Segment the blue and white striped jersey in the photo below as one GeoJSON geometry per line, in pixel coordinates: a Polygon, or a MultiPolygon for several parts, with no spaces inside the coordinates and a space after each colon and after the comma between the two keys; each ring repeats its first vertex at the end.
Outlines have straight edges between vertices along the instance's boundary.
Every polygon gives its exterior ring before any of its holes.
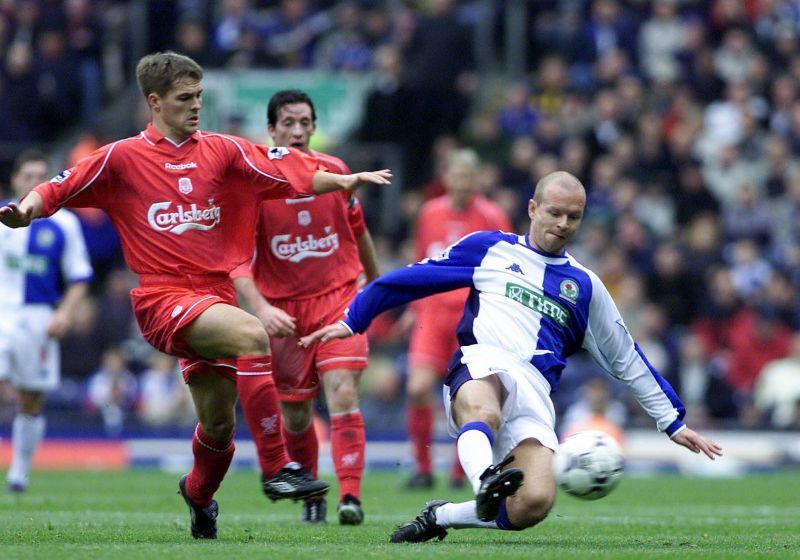
{"type": "Polygon", "coordinates": [[[49,218],[34,220],[29,227],[14,229],[0,226],[0,306],[18,306],[26,304],[44,304],[55,305],[61,298],[65,284],[92,280],[93,272],[78,219],[73,213],[61,210],[49,218]]]}
{"type": "MultiPolygon", "coordinates": [[[[671,386],[651,365],[630,335],[608,291],[596,274],[579,264],[566,252],[557,257],[533,250],[526,237],[497,231],[475,233],[464,237],[437,257],[424,260],[381,277],[370,284],[351,303],[344,321],[353,332],[364,332],[373,318],[383,311],[432,294],[462,287],[471,288],[457,332],[459,345],[488,344],[502,349],[532,364],[555,390],[568,356],[584,347],[609,374],[626,383],[647,413],[656,420],[658,429],[672,435],[683,426],[684,406],[671,386]]],[[[450,366],[456,366],[461,357],[459,350],[450,366]]]]}

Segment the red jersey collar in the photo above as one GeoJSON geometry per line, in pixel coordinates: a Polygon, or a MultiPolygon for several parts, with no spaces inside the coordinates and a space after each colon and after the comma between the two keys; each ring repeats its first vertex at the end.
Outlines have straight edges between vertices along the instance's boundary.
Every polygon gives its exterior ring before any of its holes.
{"type": "MultiPolygon", "coordinates": [[[[148,140],[154,144],[158,143],[167,137],[163,134],[150,122],[142,133],[146,138],[148,140]]],[[[197,130],[186,140],[191,140],[195,142],[199,141],[199,130],[197,130]]],[[[175,145],[173,142],[168,140],[171,144],[175,145]]],[[[183,145],[186,141],[179,145],[183,145]]]]}

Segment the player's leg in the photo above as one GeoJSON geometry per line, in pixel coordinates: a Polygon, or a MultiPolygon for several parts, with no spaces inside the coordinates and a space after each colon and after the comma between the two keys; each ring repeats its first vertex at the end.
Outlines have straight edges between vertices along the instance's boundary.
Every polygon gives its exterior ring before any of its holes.
{"type": "Polygon", "coordinates": [[[337,514],[341,524],[353,525],[362,523],[364,517],[360,494],[365,456],[366,438],[364,421],[359,409],[358,382],[362,371],[353,369],[337,369],[324,372],[322,381],[331,419],[331,451],[340,491],[337,514]]]}
{"type": "Polygon", "coordinates": [[[313,400],[290,401],[281,399],[280,404],[283,430],[283,434],[288,452],[291,459],[301,464],[306,471],[316,477],[318,470],[319,442],[317,437],[313,420],[313,400]]]}
{"type": "Polygon", "coordinates": [[[249,428],[257,446],[262,473],[267,477],[275,476],[290,460],[286,452],[280,428],[279,411],[272,371],[272,363],[268,337],[260,320],[239,308],[225,304],[216,304],[207,309],[181,332],[185,340],[196,353],[203,357],[211,359],[234,359],[237,372],[236,383],[243,412],[249,428]]]}
{"type": "Polygon", "coordinates": [[[431,367],[413,365],[413,355],[409,368],[406,388],[407,394],[406,421],[408,438],[412,448],[415,462],[415,470],[411,477],[406,484],[406,488],[431,488],[433,484],[433,477],[431,448],[436,407],[433,389],[441,381],[441,377],[437,371],[431,367]]]}
{"type": "Polygon", "coordinates": [[[194,538],[217,539],[216,519],[219,507],[213,497],[229,468],[235,451],[233,436],[235,428],[235,406],[237,394],[235,381],[216,373],[212,370],[201,372],[195,371],[187,381],[199,421],[192,439],[193,465],[191,471],[179,481],[179,491],[190,509],[191,517],[191,533],[194,538]]]}
{"type": "MultiPolygon", "coordinates": [[[[286,400],[286,398],[292,399],[297,396],[282,394],[280,404],[284,439],[288,453],[292,460],[298,462],[304,470],[316,478],[318,471],[319,443],[313,419],[313,400],[286,400]]],[[[311,524],[322,524],[326,522],[327,505],[324,496],[317,496],[304,500],[301,515],[301,522],[311,524]]]]}
{"type": "Polygon", "coordinates": [[[8,490],[14,492],[24,491],[27,487],[29,475],[35,452],[43,440],[46,424],[43,412],[45,395],[57,387],[60,377],[60,355],[57,341],[46,336],[46,328],[50,320],[52,312],[48,309],[34,309],[26,308],[26,320],[11,338],[13,346],[7,356],[8,362],[0,368],[5,369],[7,365],[11,366],[9,380],[18,392],[18,408],[12,424],[12,460],[7,476],[8,490]]]}
{"type": "Polygon", "coordinates": [[[224,304],[216,304],[209,307],[183,329],[180,334],[191,348],[200,356],[211,359],[234,359],[237,372],[236,385],[246,421],[256,444],[262,475],[264,492],[273,500],[285,498],[297,499],[309,496],[323,494],[327,491],[327,484],[314,480],[297,464],[292,461],[287,453],[282,434],[277,392],[272,374],[272,363],[268,337],[260,321],[255,317],[235,306],[224,304]]]}
{"type": "Polygon", "coordinates": [[[492,449],[495,435],[501,426],[501,384],[495,375],[482,378],[468,380],[459,387],[451,402],[451,413],[459,430],[457,447],[459,458],[465,473],[476,493],[481,485],[481,476],[493,462],[493,453],[492,449]]]}
{"type": "Polygon", "coordinates": [[[194,456],[194,464],[186,480],[186,490],[189,497],[196,505],[204,506],[210,504],[214,494],[219,487],[231,463],[235,449],[233,438],[235,427],[235,407],[237,396],[237,389],[235,381],[217,374],[212,371],[197,372],[190,377],[188,384],[199,421],[194,434],[192,447],[194,456]]]}
{"type": "Polygon", "coordinates": [[[508,468],[518,468],[523,471],[525,483],[521,486],[513,496],[507,497],[496,520],[499,528],[506,529],[522,529],[536,525],[547,517],[554,503],[556,494],[556,483],[552,470],[553,451],[543,445],[535,439],[525,439],[511,453],[514,458],[508,468]]]}
{"type": "Polygon", "coordinates": [[[18,410],[14,417],[12,424],[12,459],[7,476],[7,487],[10,492],[22,492],[27,488],[30,471],[34,455],[44,436],[46,421],[43,414],[44,392],[18,388],[18,410]]]}

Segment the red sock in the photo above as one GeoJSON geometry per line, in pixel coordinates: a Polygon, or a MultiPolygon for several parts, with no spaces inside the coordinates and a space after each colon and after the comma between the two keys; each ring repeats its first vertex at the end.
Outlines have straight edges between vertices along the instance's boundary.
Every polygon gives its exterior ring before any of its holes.
{"type": "Polygon", "coordinates": [[[234,454],[235,446],[232,438],[226,442],[217,441],[204,434],[199,423],[196,428],[192,442],[192,448],[194,459],[193,467],[186,480],[186,491],[191,501],[202,507],[209,505],[215,493],[219,487],[231,463],[234,454]]]}
{"type": "Polygon", "coordinates": [[[282,434],[281,423],[276,389],[271,370],[271,356],[257,356],[237,358],[237,388],[243,413],[255,444],[262,474],[268,478],[276,475],[284,465],[291,461],[286,451],[282,434]]]}
{"type": "Polygon", "coordinates": [[[430,405],[421,405],[409,404],[407,407],[407,430],[409,439],[412,445],[417,465],[417,473],[427,475],[432,474],[430,445],[432,441],[433,423],[433,407],[430,405]]]}
{"type": "Polygon", "coordinates": [[[340,501],[347,493],[360,499],[360,487],[364,466],[364,459],[366,440],[364,422],[360,410],[348,413],[331,415],[331,449],[334,466],[339,483],[340,491],[340,501]]]}
{"type": "Polygon", "coordinates": [[[286,426],[283,426],[283,437],[285,441],[287,451],[292,460],[296,461],[302,465],[302,468],[317,478],[318,468],[319,444],[313,420],[305,431],[298,433],[294,433],[287,431],[286,426]]]}

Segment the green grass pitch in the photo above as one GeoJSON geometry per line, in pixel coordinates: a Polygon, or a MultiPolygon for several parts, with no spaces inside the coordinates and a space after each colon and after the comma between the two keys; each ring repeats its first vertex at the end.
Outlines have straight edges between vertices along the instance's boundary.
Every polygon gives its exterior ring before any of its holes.
{"type": "Polygon", "coordinates": [[[342,527],[335,521],[335,500],[330,500],[327,526],[304,526],[299,522],[300,504],[270,503],[261,495],[255,472],[231,472],[217,495],[221,510],[218,541],[195,541],[190,537],[188,511],[176,492],[178,476],[144,469],[118,473],[34,472],[30,490],[22,496],[0,495],[0,558],[83,559],[271,559],[360,560],[376,558],[407,559],[522,558],[526,559],[641,558],[800,558],[800,471],[755,475],[744,478],[714,479],[667,476],[641,478],[627,475],[612,495],[598,502],[583,502],[561,493],[549,518],[537,527],[521,532],[478,530],[452,530],[444,541],[410,545],[392,545],[387,538],[393,527],[414,517],[426,500],[434,497],[457,500],[469,499],[469,490],[452,491],[442,483],[433,491],[400,491],[400,473],[370,472],[365,476],[363,494],[366,517],[364,526],[342,527]]]}

